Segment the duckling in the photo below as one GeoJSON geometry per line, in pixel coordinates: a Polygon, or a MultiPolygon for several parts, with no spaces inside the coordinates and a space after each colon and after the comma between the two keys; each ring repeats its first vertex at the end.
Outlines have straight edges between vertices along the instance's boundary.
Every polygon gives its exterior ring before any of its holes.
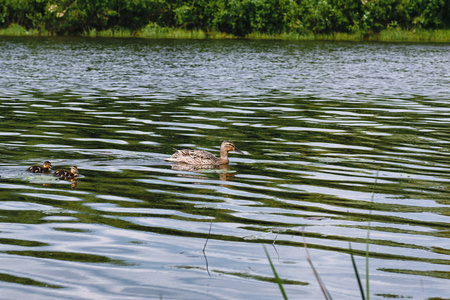
{"type": "Polygon", "coordinates": [[[60,177],[58,178],[64,180],[68,179],[72,179],[76,178],[78,174],[78,170],[77,166],[72,166],[70,172],[66,170],[60,170],[53,172],[53,176],[60,177]]]}
{"type": "Polygon", "coordinates": [[[220,154],[220,159],[208,151],[202,150],[193,150],[189,149],[177,150],[171,157],[163,159],[166,161],[184,163],[188,164],[207,165],[220,165],[229,163],[228,155],[228,151],[234,151],[242,154],[242,152],[236,148],[233,142],[225,141],[221,143],[220,154]]]}
{"type": "Polygon", "coordinates": [[[51,163],[49,161],[45,161],[43,165],[44,166],[32,166],[27,169],[27,171],[35,173],[47,173],[51,171],[51,163]]]}

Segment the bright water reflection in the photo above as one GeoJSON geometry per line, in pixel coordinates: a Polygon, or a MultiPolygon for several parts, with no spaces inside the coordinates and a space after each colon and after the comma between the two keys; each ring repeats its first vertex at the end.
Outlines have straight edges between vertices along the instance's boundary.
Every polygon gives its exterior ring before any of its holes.
{"type": "Polygon", "coordinates": [[[173,299],[275,299],[281,297],[261,244],[266,244],[290,298],[321,298],[320,289],[306,260],[303,235],[317,268],[332,295],[340,300],[360,297],[348,250],[350,241],[363,275],[367,233],[370,229],[370,280],[372,297],[448,298],[449,232],[449,121],[450,51],[447,45],[428,45],[301,42],[227,41],[163,41],[145,40],[1,38],[0,43],[0,149],[3,157],[0,163],[0,235],[1,253],[0,287],[4,298],[31,297],[35,299],[61,298],[94,299],[154,298],[173,299]],[[216,169],[192,169],[163,162],[163,158],[172,154],[174,147],[191,147],[217,152],[222,140],[232,140],[246,154],[231,153],[231,165],[216,169]],[[76,181],[59,181],[50,176],[25,173],[26,166],[50,160],[57,169],[78,165],[81,177],[76,181]]]}

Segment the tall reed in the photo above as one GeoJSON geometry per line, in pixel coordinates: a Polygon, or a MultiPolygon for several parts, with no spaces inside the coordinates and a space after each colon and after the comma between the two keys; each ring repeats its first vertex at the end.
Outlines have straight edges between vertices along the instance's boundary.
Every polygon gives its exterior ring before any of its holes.
{"type": "Polygon", "coordinates": [[[284,299],[287,300],[288,298],[283,286],[282,282],[273,264],[269,254],[265,246],[263,245],[266,256],[269,262],[273,273],[275,277],[275,280],[277,283],[281,293],[282,293],[284,299]]]}

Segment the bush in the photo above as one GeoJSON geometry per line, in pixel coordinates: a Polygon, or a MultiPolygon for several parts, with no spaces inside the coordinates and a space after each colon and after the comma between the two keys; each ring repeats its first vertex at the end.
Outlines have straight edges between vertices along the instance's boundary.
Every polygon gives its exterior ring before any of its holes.
{"type": "Polygon", "coordinates": [[[297,33],[306,33],[327,34],[335,32],[350,33],[362,33],[377,32],[390,28],[413,29],[442,29],[450,25],[450,0],[210,0],[48,0],[0,0],[0,28],[6,28],[12,24],[17,24],[27,29],[31,28],[61,34],[81,34],[95,31],[123,29],[133,31],[140,30],[149,24],[155,24],[161,27],[208,31],[217,31],[242,36],[257,32],[264,34],[297,33]]]}

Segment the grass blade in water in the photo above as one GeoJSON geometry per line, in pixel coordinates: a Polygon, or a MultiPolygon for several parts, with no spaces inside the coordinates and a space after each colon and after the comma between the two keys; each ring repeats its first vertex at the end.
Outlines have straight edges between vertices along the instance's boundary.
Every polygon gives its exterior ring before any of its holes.
{"type": "Polygon", "coordinates": [[[350,254],[354,270],[356,276],[362,299],[365,300],[365,297],[364,292],[360,278],[356,264],[354,258],[352,251],[351,244],[349,243],[350,254]]]}
{"type": "Polygon", "coordinates": [[[286,300],[288,299],[286,293],[284,289],[280,278],[277,273],[275,268],[272,262],[268,252],[265,246],[264,245],[264,250],[266,255],[268,259],[273,272],[275,277],[275,279],[278,284],[280,290],[282,294],[284,299],[286,300]]]}
{"type": "MultiPolygon", "coordinates": [[[[371,299],[370,298],[369,290],[369,250],[370,230],[370,220],[369,218],[367,235],[366,248],[366,296],[367,300],[371,299]]],[[[380,168],[378,168],[376,175],[376,177],[374,183],[373,191],[371,197],[371,206],[373,206],[375,191],[375,186],[376,188],[380,168]]],[[[372,209],[370,209],[370,219],[372,214],[372,209]]]]}
{"type": "Polygon", "coordinates": [[[307,256],[307,260],[311,267],[313,271],[317,281],[324,295],[325,299],[332,299],[331,295],[327,289],[325,285],[321,279],[312,262],[312,260],[308,250],[304,236],[303,237],[305,249],[307,256]]]}

